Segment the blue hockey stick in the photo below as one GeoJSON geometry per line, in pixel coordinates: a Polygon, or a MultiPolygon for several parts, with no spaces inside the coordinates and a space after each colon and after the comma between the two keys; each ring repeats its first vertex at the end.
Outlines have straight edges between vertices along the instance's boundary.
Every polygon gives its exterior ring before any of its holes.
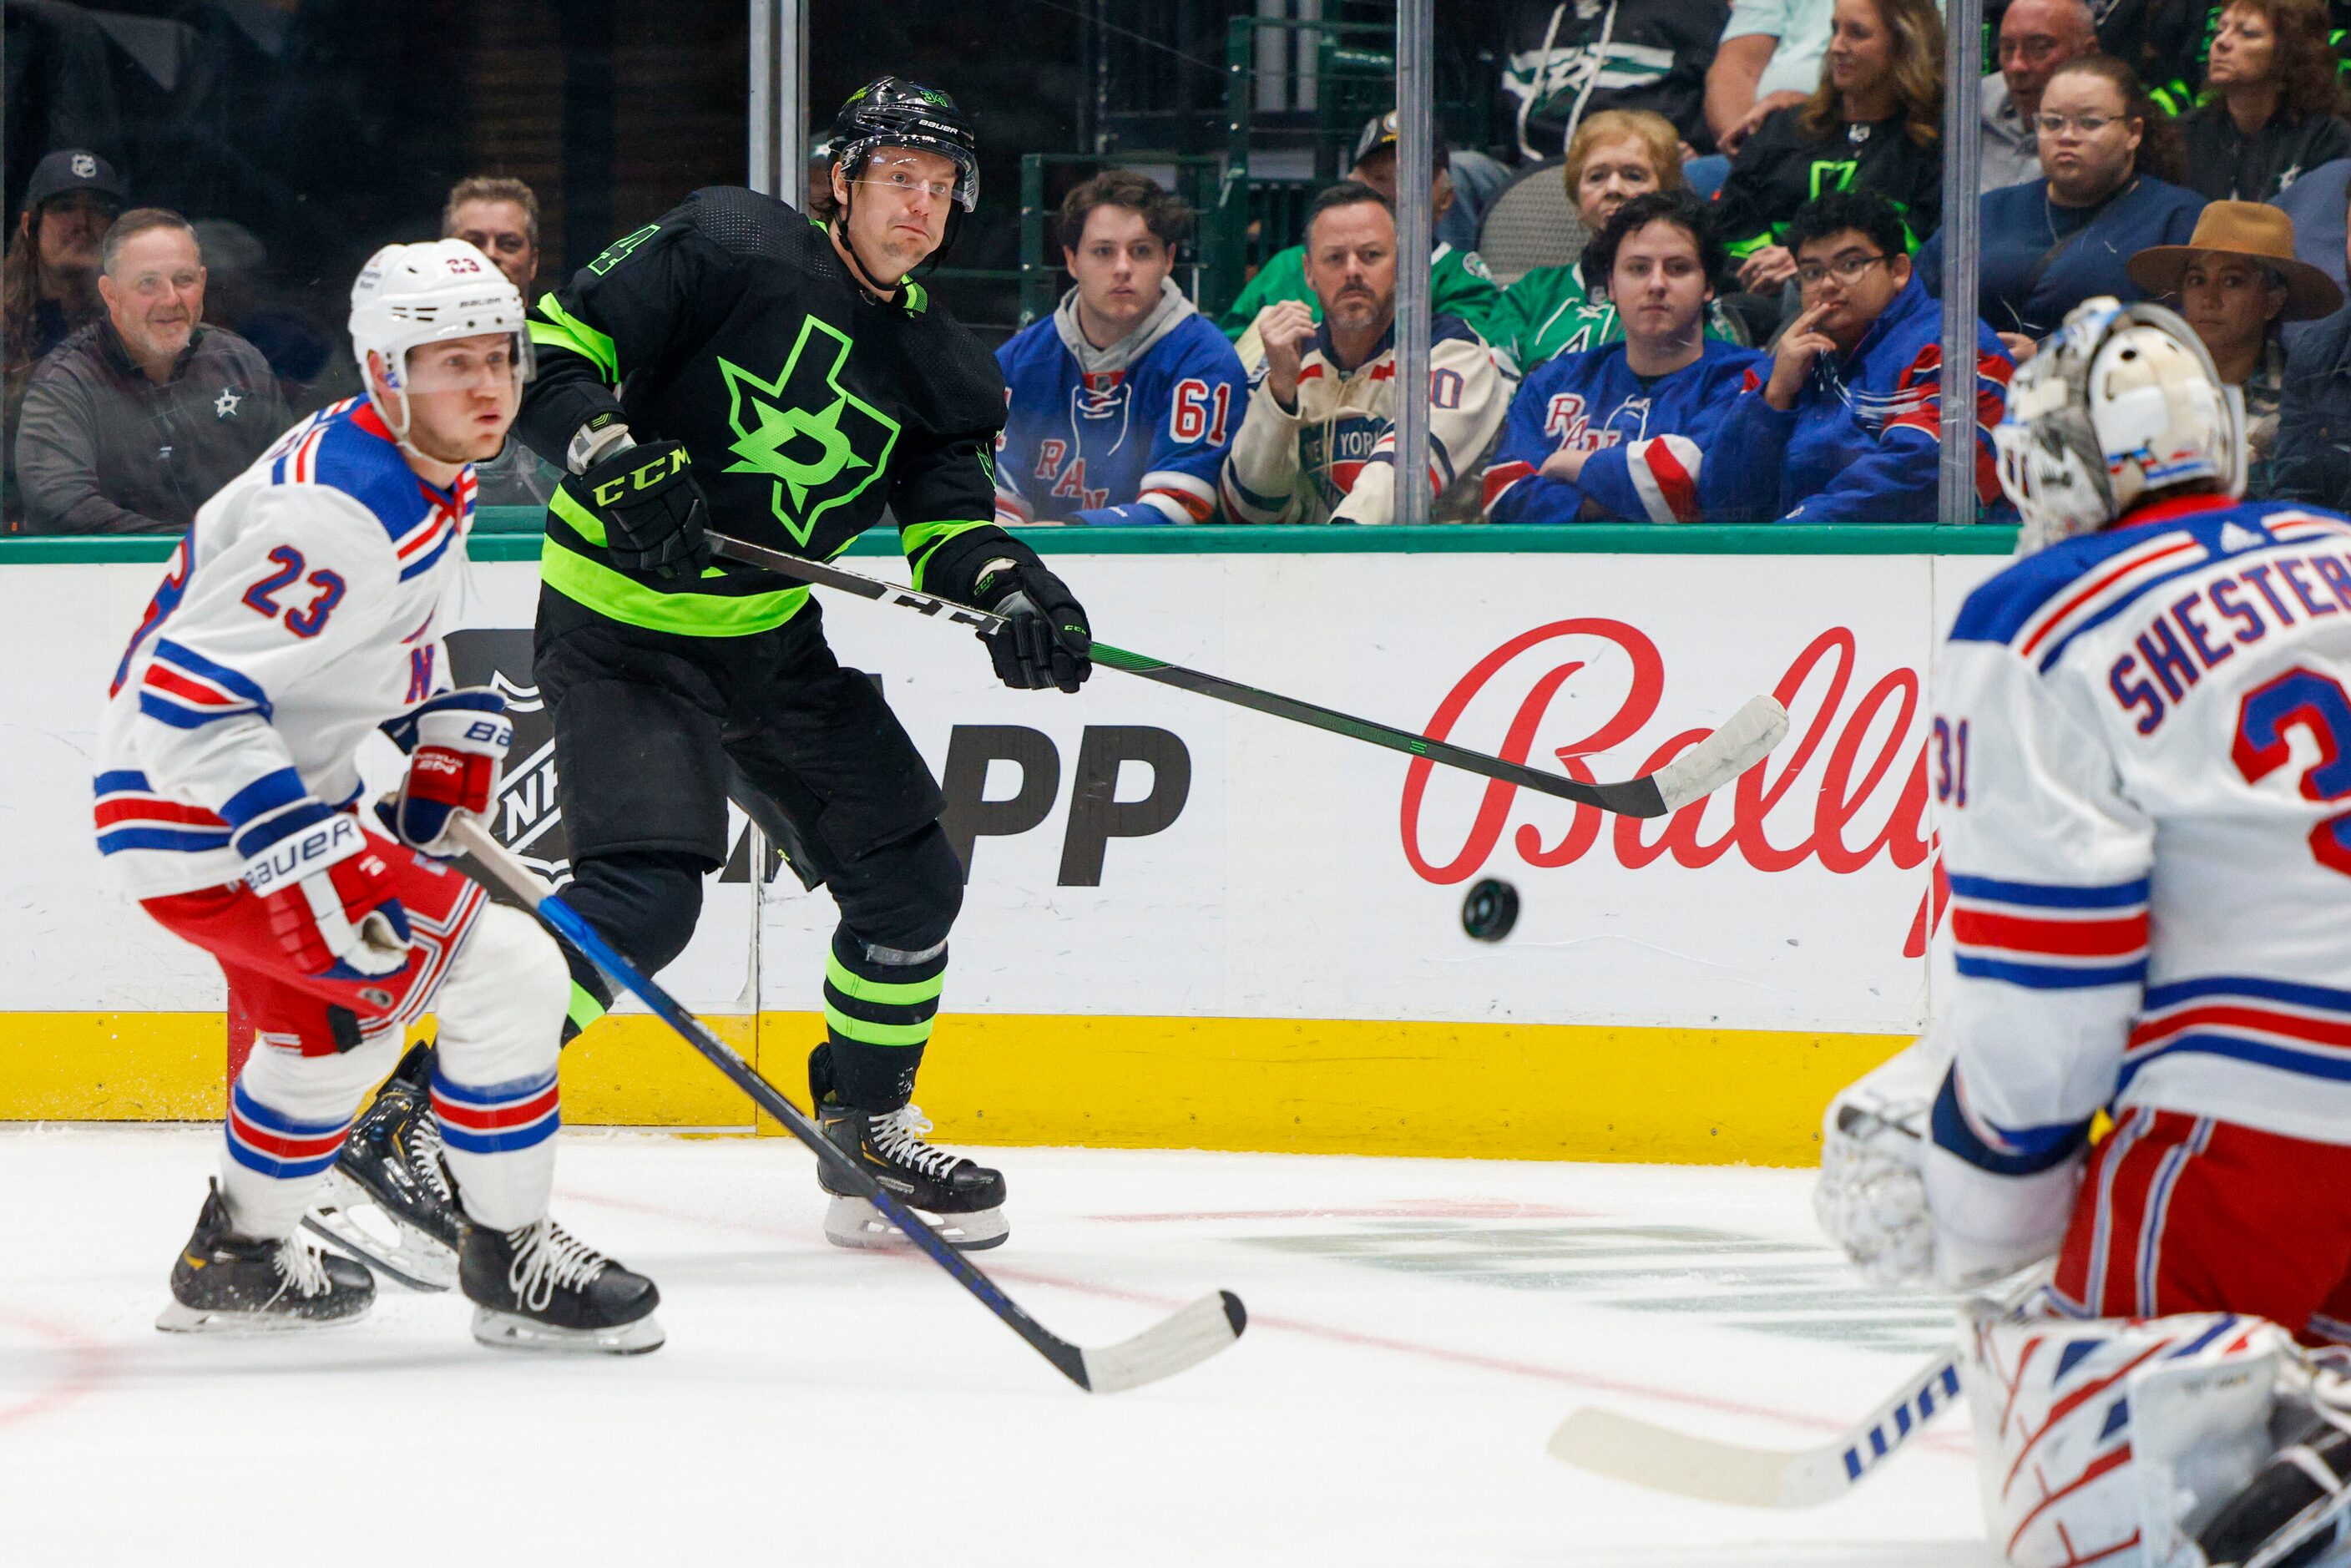
{"type": "Polygon", "coordinates": [[[562,937],[612,979],[640,998],[753,1100],[800,1140],[841,1184],[873,1206],[888,1221],[1081,1389],[1093,1393],[1113,1393],[1159,1380],[1196,1364],[1233,1344],[1247,1325],[1243,1303],[1231,1291],[1212,1292],[1125,1342],[1098,1350],[1071,1343],[1048,1331],[856,1161],[831,1143],[811,1120],[695,1017],[634,967],[475,820],[459,816],[451,831],[465,851],[562,937]]]}

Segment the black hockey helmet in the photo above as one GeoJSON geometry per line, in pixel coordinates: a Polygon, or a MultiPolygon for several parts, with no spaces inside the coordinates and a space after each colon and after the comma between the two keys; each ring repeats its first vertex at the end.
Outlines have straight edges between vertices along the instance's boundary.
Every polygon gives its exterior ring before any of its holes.
{"type": "Polygon", "coordinates": [[[948,157],[957,171],[953,197],[956,207],[967,214],[976,208],[978,185],[977,141],[970,123],[948,93],[885,74],[852,93],[836,114],[829,137],[836,163],[846,165],[846,178],[854,179],[869,156],[880,147],[908,147],[948,157]]]}

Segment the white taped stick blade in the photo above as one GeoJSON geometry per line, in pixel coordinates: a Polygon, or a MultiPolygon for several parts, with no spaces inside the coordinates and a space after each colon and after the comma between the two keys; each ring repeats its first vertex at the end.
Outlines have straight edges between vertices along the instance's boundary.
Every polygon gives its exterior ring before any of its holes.
{"type": "Polygon", "coordinates": [[[1769,753],[1785,735],[1789,727],[1787,712],[1777,699],[1766,695],[1752,698],[1714,732],[1656,771],[1654,778],[1667,814],[1730,782],[1769,753]]]}
{"type": "MultiPolygon", "coordinates": [[[[1598,1408],[1587,1407],[1573,1413],[1552,1437],[1548,1449],[1553,1457],[1578,1469],[1675,1495],[1750,1507],[1802,1507],[1827,1500],[1808,1494],[1819,1479],[1803,1473],[1810,1453],[1756,1449],[1715,1443],[1598,1408]]],[[[1839,1483],[1826,1496],[1845,1490],[1839,1483]]]]}
{"type": "Polygon", "coordinates": [[[1246,1312],[1239,1299],[1229,1291],[1219,1291],[1199,1299],[1152,1328],[1121,1343],[1102,1348],[1082,1348],[1081,1353],[1089,1391],[1097,1394],[1114,1393],[1164,1379],[1208,1359],[1236,1343],[1246,1326],[1246,1312]]]}

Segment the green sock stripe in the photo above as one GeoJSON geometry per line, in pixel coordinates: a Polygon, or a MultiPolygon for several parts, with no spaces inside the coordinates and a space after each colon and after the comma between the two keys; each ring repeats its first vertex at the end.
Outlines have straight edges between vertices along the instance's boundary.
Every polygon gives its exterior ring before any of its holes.
{"type": "Polygon", "coordinates": [[[866,977],[851,971],[833,952],[827,951],[825,977],[828,984],[846,998],[893,1006],[910,1006],[936,1001],[943,992],[944,972],[923,980],[905,982],[891,982],[866,977]]]}
{"type": "Polygon", "coordinates": [[[583,1030],[602,1017],[607,1009],[606,1004],[575,980],[571,985],[567,1014],[569,1022],[577,1029],[583,1030]]]}
{"type": "Polygon", "coordinates": [[[847,1040],[872,1046],[889,1047],[920,1046],[927,1042],[934,1026],[931,1019],[904,1024],[883,1024],[854,1018],[838,1009],[828,1000],[823,1009],[828,1023],[833,1031],[847,1040]]]}

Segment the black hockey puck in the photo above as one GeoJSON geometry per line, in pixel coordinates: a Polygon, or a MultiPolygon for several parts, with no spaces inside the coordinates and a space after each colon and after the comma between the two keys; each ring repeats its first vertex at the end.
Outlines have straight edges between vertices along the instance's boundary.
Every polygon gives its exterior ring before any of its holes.
{"type": "Polygon", "coordinates": [[[1474,884],[1465,898],[1460,918],[1465,934],[1478,940],[1499,943],[1510,934],[1519,915],[1520,898],[1511,883],[1489,877],[1474,884]]]}

